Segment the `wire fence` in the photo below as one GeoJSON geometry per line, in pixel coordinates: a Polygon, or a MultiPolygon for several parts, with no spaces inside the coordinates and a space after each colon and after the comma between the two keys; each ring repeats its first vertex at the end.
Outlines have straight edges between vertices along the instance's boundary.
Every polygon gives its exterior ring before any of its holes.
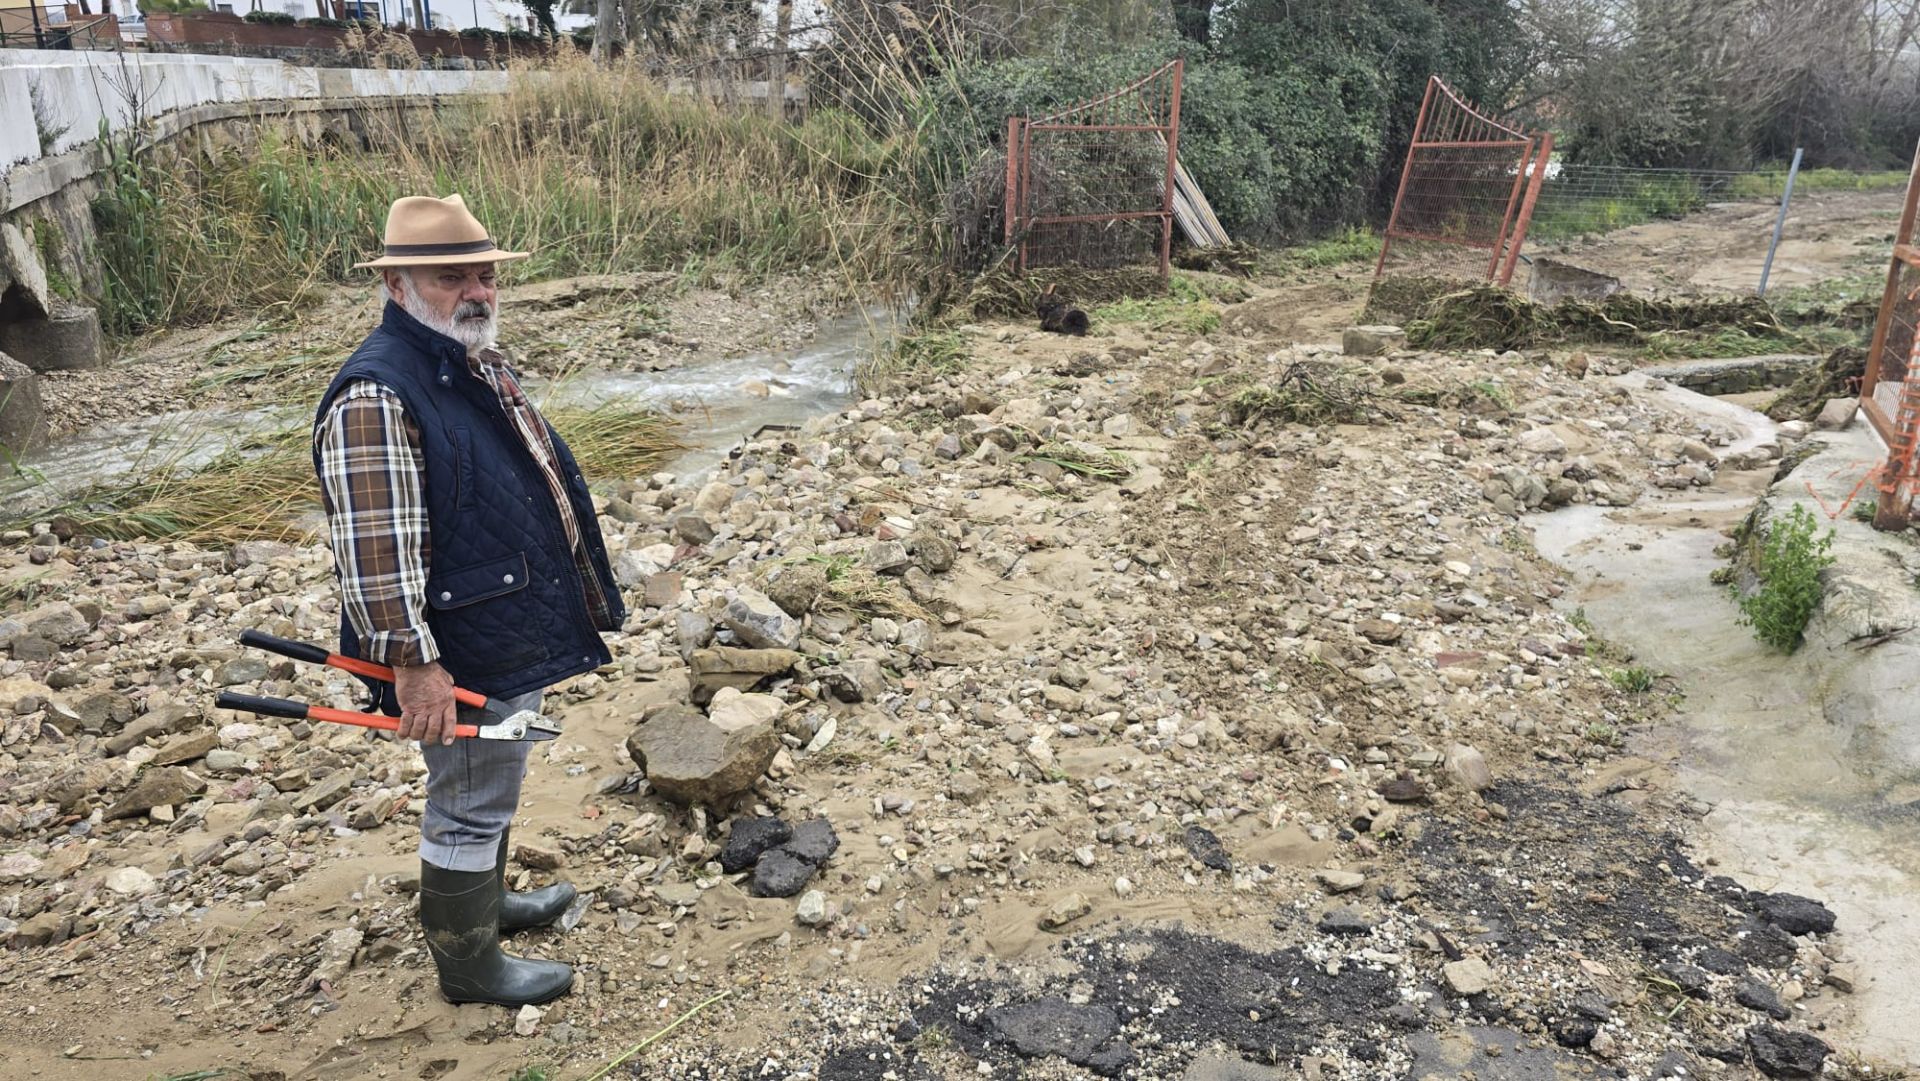
{"type": "Polygon", "coordinates": [[[1015,247],[1019,267],[1060,266],[1110,267],[1153,260],[1167,273],[1173,222],[1173,180],[1177,149],[1183,61],[1174,60],[1145,77],[1102,96],[1039,118],[1009,118],[1006,231],[1008,243],[1015,247]]]}
{"type": "Polygon", "coordinates": [[[1600,234],[1657,219],[1675,219],[1703,210],[1713,203],[1750,201],[1777,202],[1784,194],[1786,173],[1779,171],[1750,172],[1688,169],[1663,169],[1551,163],[1546,168],[1528,236],[1537,241],[1560,240],[1600,234]]]}

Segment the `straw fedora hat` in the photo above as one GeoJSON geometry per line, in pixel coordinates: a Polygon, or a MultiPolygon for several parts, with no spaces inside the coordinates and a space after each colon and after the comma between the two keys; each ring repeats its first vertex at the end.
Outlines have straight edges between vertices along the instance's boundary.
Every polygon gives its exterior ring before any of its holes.
{"type": "Polygon", "coordinates": [[[483,225],[469,212],[461,196],[455,193],[443,199],[423,196],[406,196],[392,202],[385,228],[383,256],[355,264],[356,268],[380,268],[512,261],[527,258],[529,253],[503,251],[496,246],[483,225]]]}

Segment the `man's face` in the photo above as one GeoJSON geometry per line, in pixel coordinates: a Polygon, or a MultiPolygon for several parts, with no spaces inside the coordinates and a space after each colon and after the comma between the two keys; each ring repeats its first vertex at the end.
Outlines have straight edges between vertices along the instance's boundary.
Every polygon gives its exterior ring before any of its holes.
{"type": "Polygon", "coordinates": [[[425,324],[467,345],[470,351],[491,344],[495,325],[497,294],[495,264],[455,264],[385,271],[385,284],[392,299],[425,324]]]}

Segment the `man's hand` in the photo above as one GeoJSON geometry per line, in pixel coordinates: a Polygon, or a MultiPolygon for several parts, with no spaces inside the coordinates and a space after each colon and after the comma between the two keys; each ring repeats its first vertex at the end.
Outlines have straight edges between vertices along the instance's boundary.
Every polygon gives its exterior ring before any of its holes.
{"type": "Polygon", "coordinates": [[[436,661],[422,665],[394,667],[396,696],[402,711],[398,737],[407,740],[419,740],[424,743],[439,742],[450,746],[455,739],[456,703],[452,693],[454,685],[452,679],[436,661]]]}

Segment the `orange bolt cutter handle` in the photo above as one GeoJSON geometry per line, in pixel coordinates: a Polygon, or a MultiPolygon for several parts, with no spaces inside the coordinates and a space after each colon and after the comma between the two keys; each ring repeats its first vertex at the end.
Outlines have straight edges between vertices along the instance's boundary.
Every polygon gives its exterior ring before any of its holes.
{"type": "MultiPolygon", "coordinates": [[[[223,690],[216,696],[216,706],[220,708],[293,719],[308,719],[394,732],[399,730],[401,719],[311,705],[293,700],[240,694],[223,690]]],[[[456,737],[474,738],[479,735],[478,725],[456,724],[453,731],[456,737]]]]}
{"type": "MultiPolygon", "coordinates": [[[[393,683],[395,677],[392,668],[371,662],[336,654],[316,645],[282,638],[252,629],[242,630],[239,640],[242,645],[261,649],[297,660],[334,667],[354,674],[393,683]]],[[[452,694],[459,703],[477,708],[487,708],[489,701],[486,695],[456,687],[452,694]]]]}

